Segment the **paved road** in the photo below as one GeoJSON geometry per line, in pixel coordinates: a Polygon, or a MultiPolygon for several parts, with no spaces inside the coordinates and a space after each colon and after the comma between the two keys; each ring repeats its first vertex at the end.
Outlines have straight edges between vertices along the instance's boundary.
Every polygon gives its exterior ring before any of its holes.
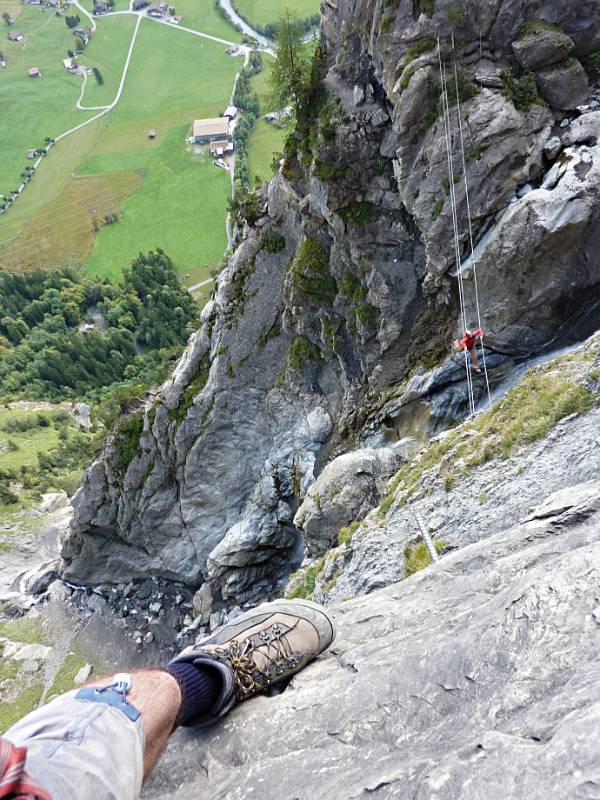
{"type": "Polygon", "coordinates": [[[96,22],[92,14],[80,4],[79,0],[71,0],[72,2],[85,17],[87,17],[90,22],[92,32],[96,32],[96,22]]]}

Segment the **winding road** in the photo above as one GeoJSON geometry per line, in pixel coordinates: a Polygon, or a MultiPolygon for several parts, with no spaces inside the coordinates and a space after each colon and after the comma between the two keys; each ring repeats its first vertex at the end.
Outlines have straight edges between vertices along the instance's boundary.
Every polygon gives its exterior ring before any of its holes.
{"type": "MultiPolygon", "coordinates": [[[[147,19],[158,24],[164,25],[172,29],[177,30],[230,47],[238,47],[245,55],[244,65],[248,60],[249,54],[252,48],[190,28],[171,23],[166,20],[152,18],[146,15],[144,10],[136,11],[131,10],[110,12],[103,17],[123,15],[135,16],[137,18],[116,95],[114,99],[110,104],[103,106],[86,106],[82,105],[88,78],[87,73],[84,68],[80,73],[82,77],[82,84],[80,93],[75,105],[77,109],[84,111],[98,111],[99,113],[79,124],[74,126],[55,137],[54,144],[110,112],[118,103],[122,94],[142,19],[147,19]]],[[[73,4],[90,22],[92,32],[96,32],[97,26],[95,18],[78,0],[72,0],[73,4]]],[[[43,157],[41,157],[34,165],[36,169],[43,157]]],[[[239,72],[236,76],[236,83],[239,76],[239,72]]]]}
{"type": "MultiPolygon", "coordinates": [[[[208,34],[198,30],[176,24],[163,19],[158,19],[148,16],[144,10],[136,11],[132,10],[133,0],[130,0],[129,10],[109,12],[102,17],[132,15],[137,18],[116,94],[111,104],[96,106],[84,106],[83,101],[88,79],[87,70],[83,65],[79,73],[82,77],[81,90],[74,106],[80,111],[98,111],[98,113],[58,135],[46,147],[46,153],[36,159],[32,169],[37,169],[53,145],[104,116],[116,107],[122,95],[142,19],[147,19],[153,22],[229,47],[236,47],[244,56],[243,67],[247,66],[250,54],[254,48],[208,34]]],[[[274,56],[271,41],[251,28],[234,10],[229,0],[219,0],[220,7],[224,10],[232,25],[253,38],[259,43],[258,51],[274,56]]],[[[95,17],[81,4],[80,0],[71,0],[72,3],[89,22],[92,33],[96,33],[97,25],[95,17]]],[[[192,292],[212,282],[212,277],[189,287],[188,291],[192,292]]],[[[231,190],[233,194],[235,161],[233,157],[229,170],[231,178],[231,190]]],[[[231,242],[231,221],[227,214],[226,226],[228,246],[231,242]]],[[[230,101],[231,106],[240,74],[238,70],[233,84],[230,101]]],[[[16,197],[21,196],[28,183],[24,182],[19,187],[16,197]]]]}

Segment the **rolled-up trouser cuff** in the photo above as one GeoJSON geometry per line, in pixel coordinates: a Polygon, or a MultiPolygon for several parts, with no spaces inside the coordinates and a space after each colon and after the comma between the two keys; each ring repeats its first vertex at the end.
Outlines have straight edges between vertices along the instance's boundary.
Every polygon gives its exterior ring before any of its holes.
{"type": "Polygon", "coordinates": [[[117,708],[102,702],[93,702],[76,697],[77,692],[70,692],[35,710],[9,729],[3,736],[18,746],[27,748],[26,769],[32,780],[49,793],[54,800],[136,800],[141,792],[145,740],[141,719],[133,720],[117,708]]]}

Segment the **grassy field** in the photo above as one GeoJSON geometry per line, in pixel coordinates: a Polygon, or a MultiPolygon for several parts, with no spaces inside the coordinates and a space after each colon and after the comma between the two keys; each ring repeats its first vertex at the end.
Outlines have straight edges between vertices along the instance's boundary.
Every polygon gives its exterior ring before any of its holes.
{"type": "Polygon", "coordinates": [[[19,3],[14,0],[0,0],[0,15],[5,12],[8,12],[13,22],[17,20],[21,13],[22,7],[19,3]]]}
{"type": "Polygon", "coordinates": [[[250,23],[263,27],[269,23],[275,23],[284,9],[288,8],[293,16],[301,18],[306,18],[320,12],[320,0],[290,0],[282,2],[278,0],[233,0],[233,4],[238,13],[250,23]]]}
{"type": "Polygon", "coordinates": [[[47,403],[29,403],[24,406],[18,403],[0,407],[0,470],[14,470],[23,467],[38,467],[37,457],[39,453],[46,453],[56,447],[60,442],[59,431],[68,431],[69,435],[79,430],[79,425],[67,414],[68,404],[54,405],[47,403]],[[19,423],[25,423],[31,426],[26,430],[15,430],[14,426],[19,423]],[[48,424],[38,425],[40,417],[44,417],[48,424]]]}
{"type": "Polygon", "coordinates": [[[252,89],[257,93],[260,103],[260,112],[262,116],[270,111],[275,110],[271,99],[272,92],[271,77],[272,67],[274,60],[270,55],[262,52],[263,66],[262,71],[252,77],[251,82],[252,89]]]}
{"type": "Polygon", "coordinates": [[[141,25],[124,92],[122,97],[112,116],[113,124],[126,120],[144,117],[158,117],[168,114],[206,109],[213,113],[224,110],[230,95],[235,74],[242,65],[242,58],[227,57],[224,46],[145,19],[141,25]]]}
{"type": "Polygon", "coordinates": [[[61,60],[67,56],[67,48],[72,47],[73,37],[64,20],[33,6],[24,6],[13,29],[23,33],[24,39],[19,42],[3,41],[1,47],[6,60],[6,68],[0,71],[0,97],[2,102],[0,117],[0,140],[2,144],[2,156],[0,160],[0,193],[5,193],[18,187],[21,173],[27,164],[26,149],[42,146],[45,136],[55,136],[72,126],[92,116],[90,112],[79,111],[74,107],[81,88],[81,78],[68,73],[61,60]],[[26,71],[31,67],[38,67],[42,73],[42,78],[30,78],[26,71]]]}
{"type": "Polygon", "coordinates": [[[103,227],[97,234],[92,254],[85,266],[87,274],[101,274],[117,278],[125,264],[141,250],[159,245],[172,257],[179,271],[186,274],[192,271],[197,281],[209,276],[209,266],[220,260],[226,246],[224,222],[229,185],[227,173],[215,167],[205,155],[196,154],[185,142],[192,120],[197,117],[218,115],[227,104],[240,60],[227,56],[223,46],[145,20],[141,27],[122,100],[110,116],[107,128],[81,171],[84,176],[127,172],[142,176],[141,186],[121,205],[122,217],[115,225],[103,227]],[[157,131],[157,139],[149,140],[146,133],[151,128],[157,131]]]}
{"type": "Polygon", "coordinates": [[[213,0],[177,0],[174,4],[176,13],[182,17],[181,24],[182,25],[225,40],[235,42],[242,42],[242,36],[225,18],[220,15],[216,8],[213,0]]]}
{"type": "MultiPolygon", "coordinates": [[[[87,155],[97,142],[106,124],[105,118],[101,118],[61,141],[55,146],[23,194],[7,214],[0,215],[0,264],[12,264],[15,269],[26,269],[36,258],[38,237],[43,238],[54,235],[59,236],[63,225],[70,223],[72,216],[78,214],[79,210],[75,201],[59,214],[52,209],[54,202],[65,190],[72,177],[81,166],[87,155]],[[47,208],[50,219],[38,216],[47,208]]],[[[48,253],[47,248],[44,257],[50,256],[50,263],[54,264],[60,257],[60,252],[48,253]]],[[[45,267],[44,259],[38,258],[37,266],[45,267]]]]}
{"type": "MultiPolygon", "coordinates": [[[[209,276],[210,267],[220,259],[226,246],[224,223],[229,186],[228,175],[184,143],[193,118],[220,114],[228,103],[233,81],[242,59],[226,56],[225,46],[144,19],[141,26],[121,100],[113,112],[71,135],[54,147],[24,193],[7,214],[0,216],[0,263],[15,270],[64,265],[85,266],[87,273],[119,277],[123,266],[140,251],[160,245],[171,255],[182,275],[190,275],[190,284],[209,276]],[[119,222],[110,226],[101,225],[105,213],[118,212],[119,222]],[[157,139],[149,141],[147,134],[150,128],[157,130],[157,139]]],[[[130,39],[133,17],[99,18],[98,30],[81,61],[98,66],[106,82],[100,87],[90,77],[83,103],[102,104],[112,101],[130,39]]],[[[60,65],[66,78],[73,80],[60,65]]]]}
{"type": "MultiPolygon", "coordinates": [[[[19,411],[0,407],[0,470],[18,468],[22,466],[37,466],[37,453],[46,452],[58,444],[58,430],[50,425],[46,427],[37,427],[25,432],[6,432],[3,427],[10,421],[27,419],[34,420],[39,412],[29,411],[19,411]]],[[[57,414],[49,412],[42,412],[50,419],[57,414]]]]}
{"type": "Polygon", "coordinates": [[[2,266],[6,269],[17,271],[34,269],[41,264],[47,269],[69,266],[80,267],[90,255],[94,244],[95,228],[107,214],[119,213],[122,203],[138,188],[142,181],[141,175],[133,171],[125,171],[91,176],[74,176],[51,201],[37,210],[34,224],[25,226],[2,256],[2,266]]]}
{"type": "MultiPolygon", "coordinates": [[[[186,149],[183,141],[188,127],[170,128],[159,148],[129,154],[144,175],[141,186],[121,207],[123,217],[116,224],[104,227],[97,233],[92,254],[85,266],[86,274],[99,274],[118,280],[124,266],[142,250],[160,246],[170,255],[179,271],[184,274],[193,273],[194,283],[209,277],[211,266],[220,260],[227,245],[225,229],[226,204],[229,187],[229,177],[224,171],[216,168],[207,156],[194,154],[186,149]]],[[[101,167],[102,159],[90,160],[90,166],[101,167]]],[[[113,159],[108,157],[105,163],[110,164],[113,159]]]]}
{"type": "Polygon", "coordinates": [[[116,95],[126,57],[135,25],[135,16],[100,17],[97,23],[97,31],[79,61],[87,67],[97,67],[105,82],[99,86],[94,76],[88,76],[82,106],[92,106],[107,105],[111,103],[116,95]]]}
{"type": "Polygon", "coordinates": [[[259,176],[262,181],[270,179],[274,173],[271,164],[275,153],[280,153],[283,148],[283,144],[288,132],[287,128],[278,128],[262,119],[257,122],[250,138],[248,156],[251,177],[259,176]]]}

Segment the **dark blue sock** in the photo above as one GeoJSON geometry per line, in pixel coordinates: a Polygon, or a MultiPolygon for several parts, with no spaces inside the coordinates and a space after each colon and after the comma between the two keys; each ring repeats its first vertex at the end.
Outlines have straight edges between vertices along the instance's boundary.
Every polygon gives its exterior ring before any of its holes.
{"type": "Polygon", "coordinates": [[[175,662],[163,668],[178,681],[182,696],[181,706],[176,722],[176,726],[184,726],[192,724],[199,715],[209,710],[214,704],[219,694],[219,678],[212,670],[197,666],[189,662],[175,662]]]}

